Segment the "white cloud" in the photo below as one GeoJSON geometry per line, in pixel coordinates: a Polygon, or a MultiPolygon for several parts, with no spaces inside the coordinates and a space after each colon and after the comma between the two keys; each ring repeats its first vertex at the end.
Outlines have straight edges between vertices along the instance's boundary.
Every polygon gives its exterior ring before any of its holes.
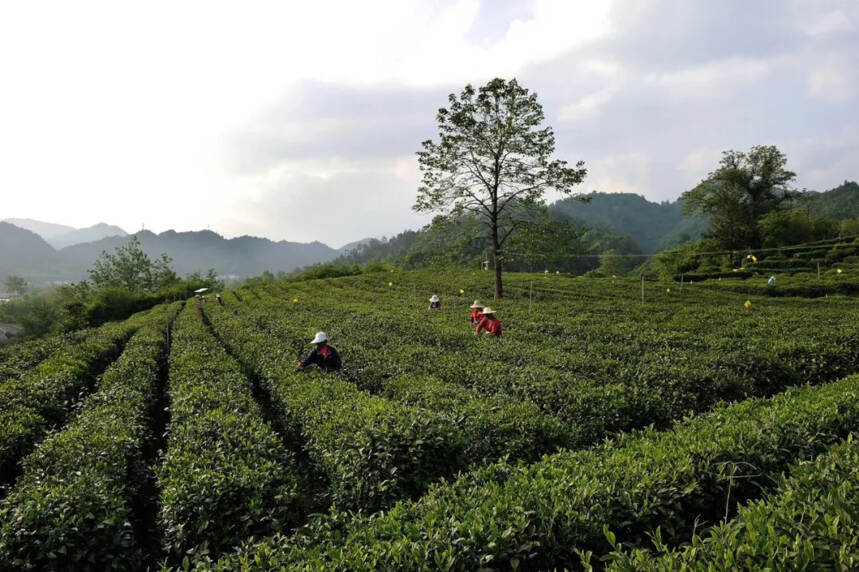
{"type": "Polygon", "coordinates": [[[817,14],[813,13],[807,15],[807,17],[800,20],[800,28],[807,34],[811,36],[824,36],[832,34],[851,32],[854,28],[847,13],[841,9],[836,9],[831,11],[817,14]]]}
{"type": "Polygon", "coordinates": [[[418,227],[429,222],[429,217],[411,212],[419,177],[417,167],[412,157],[401,157],[391,161],[353,161],[341,159],[309,160],[285,162],[254,175],[241,177],[241,183],[253,192],[236,196],[228,205],[229,216],[218,222],[217,227],[230,235],[240,234],[250,227],[271,238],[305,241],[319,240],[331,245],[341,245],[359,238],[395,234],[409,227],[418,227]]]}
{"type": "Polygon", "coordinates": [[[592,93],[582,98],[577,101],[562,108],[559,113],[559,119],[563,121],[577,121],[591,118],[598,114],[600,108],[610,101],[618,93],[619,88],[614,86],[610,86],[592,93]]]}
{"type": "Polygon", "coordinates": [[[807,80],[807,84],[809,95],[826,103],[835,104],[843,103],[851,99],[856,94],[856,72],[853,67],[856,62],[845,61],[840,55],[835,55],[817,60],[810,65],[807,80]]]}
{"type": "Polygon", "coordinates": [[[691,95],[698,97],[722,97],[746,84],[762,80],[775,66],[776,62],[772,60],[734,57],[683,68],[648,74],[642,79],[669,97],[687,97],[691,95]]]}

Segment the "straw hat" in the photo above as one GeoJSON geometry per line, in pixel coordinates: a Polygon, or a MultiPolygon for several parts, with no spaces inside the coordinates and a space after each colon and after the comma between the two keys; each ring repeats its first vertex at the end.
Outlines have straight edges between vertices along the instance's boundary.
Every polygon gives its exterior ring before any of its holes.
{"type": "Polygon", "coordinates": [[[482,308],[484,307],[480,302],[479,300],[474,300],[473,304],[469,307],[472,309],[482,308]]]}
{"type": "Polygon", "coordinates": [[[483,314],[486,315],[494,315],[494,313],[495,313],[493,309],[489,307],[485,307],[483,310],[483,314]]]}
{"type": "Polygon", "coordinates": [[[430,297],[429,301],[432,302],[437,302],[440,300],[438,296],[439,295],[434,294],[430,297]]]}

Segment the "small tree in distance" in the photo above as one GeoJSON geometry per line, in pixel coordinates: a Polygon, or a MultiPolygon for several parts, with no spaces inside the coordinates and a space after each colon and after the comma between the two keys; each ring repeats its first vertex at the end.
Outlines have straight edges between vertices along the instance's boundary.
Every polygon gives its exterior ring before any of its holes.
{"type": "Polygon", "coordinates": [[[143,251],[137,236],[133,236],[125,245],[116,248],[114,254],[103,251],[89,271],[90,278],[96,288],[115,287],[123,287],[132,292],[149,291],[154,291],[177,282],[178,278],[175,272],[170,267],[171,258],[164,253],[154,261],[143,251]]]}
{"type": "Polygon", "coordinates": [[[20,295],[24,295],[29,288],[29,285],[23,277],[14,275],[10,275],[4,280],[5,288],[10,292],[20,295]]]}
{"type": "Polygon", "coordinates": [[[567,196],[586,176],[584,164],[581,160],[571,169],[564,160],[551,159],[555,149],[554,134],[550,126],[543,126],[544,114],[535,94],[531,93],[514,79],[509,81],[497,78],[477,90],[468,84],[459,95],[450,94],[448,107],[440,109],[437,114],[439,141],[426,140],[422,144],[423,149],[417,153],[423,179],[413,209],[419,212],[437,212],[447,217],[458,217],[468,213],[484,223],[495,272],[495,297],[503,297],[502,272],[504,258],[502,252],[505,243],[537,205],[542,205],[545,192],[553,189],[567,196]]]}

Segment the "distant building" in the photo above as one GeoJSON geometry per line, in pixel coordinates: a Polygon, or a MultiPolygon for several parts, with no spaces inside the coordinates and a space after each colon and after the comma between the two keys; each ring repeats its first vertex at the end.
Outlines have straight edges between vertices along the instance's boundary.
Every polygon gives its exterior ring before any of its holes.
{"type": "Polygon", "coordinates": [[[16,299],[20,297],[17,293],[6,293],[0,292],[0,303],[7,302],[16,299]]]}

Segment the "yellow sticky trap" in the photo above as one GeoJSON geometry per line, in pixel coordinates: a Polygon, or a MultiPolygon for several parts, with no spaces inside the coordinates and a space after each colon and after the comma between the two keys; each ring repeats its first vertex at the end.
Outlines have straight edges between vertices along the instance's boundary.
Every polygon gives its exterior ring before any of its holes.
{"type": "Polygon", "coordinates": [[[666,292],[669,293],[671,292],[670,288],[668,288],[667,287],[666,292]]]}
{"type": "Polygon", "coordinates": [[[388,283],[389,287],[391,287],[394,285],[392,284],[394,283],[390,282],[388,283]]]}
{"type": "Polygon", "coordinates": [[[460,289],[459,292],[460,295],[463,295],[465,293],[464,289],[460,289]]]}
{"type": "Polygon", "coordinates": [[[751,301],[749,300],[748,300],[744,303],[744,307],[747,309],[750,309],[752,305],[751,301]]]}
{"type": "Polygon", "coordinates": [[[843,272],[842,269],[838,268],[840,269],[837,269],[837,274],[841,274],[843,272]]]}
{"type": "Polygon", "coordinates": [[[300,300],[297,298],[293,298],[292,302],[295,303],[296,303],[300,300]]]}

